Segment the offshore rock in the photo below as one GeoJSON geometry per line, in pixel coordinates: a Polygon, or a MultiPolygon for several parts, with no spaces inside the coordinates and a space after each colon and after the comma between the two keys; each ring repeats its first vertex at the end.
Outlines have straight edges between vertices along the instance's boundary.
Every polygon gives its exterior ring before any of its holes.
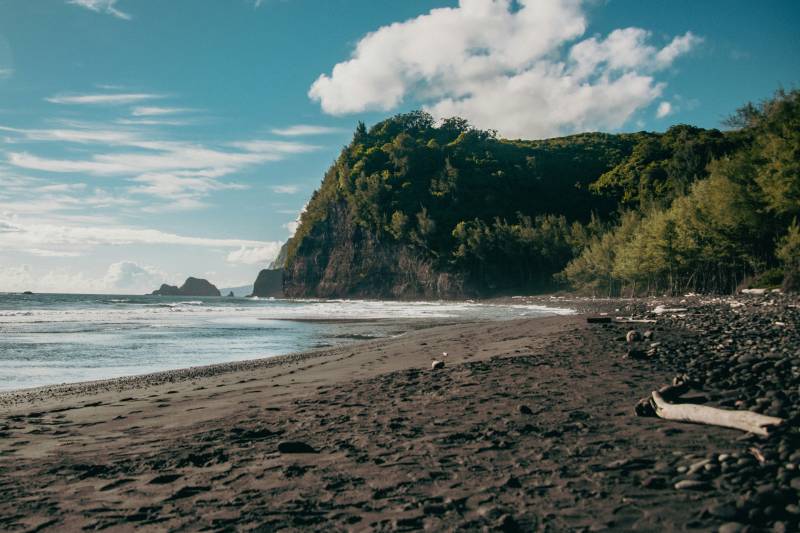
{"type": "Polygon", "coordinates": [[[168,296],[221,296],[220,291],[211,283],[204,279],[189,277],[181,287],[166,284],[162,284],[160,288],[152,292],[151,295],[168,296]]]}

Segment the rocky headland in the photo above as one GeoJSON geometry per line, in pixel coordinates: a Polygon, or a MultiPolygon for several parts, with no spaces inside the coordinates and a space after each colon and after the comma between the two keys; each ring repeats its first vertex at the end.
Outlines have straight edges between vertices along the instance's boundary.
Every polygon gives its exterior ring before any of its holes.
{"type": "Polygon", "coordinates": [[[260,271],[254,284],[251,296],[266,298],[271,297],[279,298],[284,296],[283,285],[283,271],[280,267],[275,269],[264,269],[260,271]]]}

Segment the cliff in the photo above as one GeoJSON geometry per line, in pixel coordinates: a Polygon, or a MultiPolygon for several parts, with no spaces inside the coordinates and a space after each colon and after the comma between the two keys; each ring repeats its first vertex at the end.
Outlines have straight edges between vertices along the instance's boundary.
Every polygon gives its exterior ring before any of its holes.
{"type": "Polygon", "coordinates": [[[181,287],[174,286],[166,284],[162,284],[160,288],[152,292],[151,295],[170,296],[197,296],[201,297],[210,296],[221,296],[220,291],[211,283],[204,279],[189,277],[181,287]]]}
{"type": "Polygon", "coordinates": [[[277,269],[264,269],[260,271],[253,286],[252,296],[260,297],[264,298],[269,297],[279,298],[284,296],[283,287],[283,270],[279,268],[277,269]]]}
{"type": "Polygon", "coordinates": [[[315,225],[309,234],[305,235],[296,252],[284,271],[284,291],[287,297],[313,297],[324,298],[345,297],[398,299],[421,298],[454,298],[475,293],[466,287],[462,276],[437,270],[431,261],[417,254],[413,249],[380,237],[355,223],[343,201],[329,207],[325,220],[315,225]]]}

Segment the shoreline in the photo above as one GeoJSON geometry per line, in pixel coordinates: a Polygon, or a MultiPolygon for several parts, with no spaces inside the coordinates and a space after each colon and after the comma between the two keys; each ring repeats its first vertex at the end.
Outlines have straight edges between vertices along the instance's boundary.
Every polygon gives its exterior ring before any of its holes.
{"type": "MultiPolygon", "coordinates": [[[[196,380],[211,379],[227,375],[290,366],[321,358],[338,356],[340,352],[358,350],[369,352],[380,346],[416,333],[434,330],[434,334],[440,330],[447,331],[454,327],[487,326],[495,324],[504,324],[579,316],[575,314],[554,314],[549,316],[503,320],[468,320],[458,321],[447,319],[437,323],[425,322],[419,319],[403,319],[394,322],[405,327],[400,334],[367,339],[357,339],[339,346],[327,347],[272,356],[180,368],[155,372],[116,377],[107,379],[72,382],[21,389],[0,391],[0,409],[10,409],[16,405],[32,405],[36,403],[59,401],[70,397],[90,396],[111,392],[123,392],[137,389],[189,382],[196,380]]],[[[389,319],[369,320],[365,322],[381,322],[389,319]]]]}
{"type": "MultiPolygon", "coordinates": [[[[124,347],[126,339],[114,339],[115,331],[108,331],[110,340],[102,339],[106,328],[104,316],[97,320],[95,307],[85,310],[76,306],[77,321],[86,320],[87,331],[100,336],[95,352],[96,366],[91,358],[84,364],[72,369],[69,357],[82,360],[81,338],[71,339],[65,356],[56,359],[55,364],[48,363],[52,354],[61,354],[59,345],[54,347],[52,352],[34,353],[35,358],[26,364],[24,350],[15,365],[9,366],[9,379],[0,390],[0,406],[4,404],[3,397],[16,392],[72,386],[80,383],[155,376],[163,372],[195,370],[203,366],[241,362],[287,355],[295,356],[310,351],[316,352],[359,341],[392,336],[419,328],[460,323],[507,319],[506,315],[557,315],[573,312],[568,309],[538,305],[529,310],[514,309],[509,305],[499,305],[502,311],[493,311],[491,303],[477,310],[464,311],[469,302],[460,302],[431,318],[425,318],[430,312],[427,307],[405,310],[398,316],[391,312],[391,305],[404,303],[376,301],[388,305],[389,309],[374,309],[368,305],[359,312],[357,301],[350,302],[347,312],[338,315],[330,310],[321,312],[313,308],[301,310],[300,316],[280,316],[286,313],[285,308],[258,308],[252,312],[246,309],[240,315],[238,307],[225,315],[226,308],[208,308],[214,311],[222,311],[230,323],[238,321],[245,327],[263,328],[266,333],[247,336],[252,339],[236,352],[226,351],[227,339],[206,349],[202,345],[195,350],[191,336],[194,327],[205,327],[202,312],[198,321],[174,324],[177,339],[173,339],[172,349],[157,350],[151,359],[146,349],[131,353],[116,349],[117,344],[124,347]],[[284,328],[278,336],[279,340],[273,347],[271,342],[274,328],[284,328]],[[152,362],[145,367],[135,365],[138,357],[152,362]],[[303,337],[303,342],[294,342],[292,335],[303,337]],[[88,312],[88,318],[81,318],[81,312],[88,312]],[[204,354],[199,358],[193,357],[194,353],[204,354]],[[26,372],[30,372],[30,379],[26,379],[26,372]],[[58,369],[64,367],[64,374],[58,369]]],[[[30,343],[35,346],[37,342],[50,342],[50,338],[42,338],[28,323],[39,318],[24,318],[20,320],[24,332],[33,331],[30,343]]],[[[139,315],[125,316],[110,319],[138,325],[139,315]]],[[[115,313],[139,313],[141,305],[129,307],[114,309],[115,313]]],[[[144,315],[140,322],[158,324],[159,316],[144,315]]],[[[23,311],[12,307],[8,316],[27,315],[23,311]]],[[[177,321],[183,314],[167,314],[168,320],[177,321]]],[[[435,309],[444,302],[431,302],[435,309]]],[[[94,345],[90,336],[87,340],[89,348],[94,345]]],[[[61,317],[57,316],[54,323],[62,324],[61,317]]],[[[235,331],[229,339],[238,340],[235,331]]],[[[185,314],[188,320],[195,315],[185,314]]],[[[219,337],[224,340],[224,329],[219,337]]],[[[209,312],[211,318],[219,316],[209,312]]],[[[50,320],[49,315],[41,320],[50,320]]]]}
{"type": "MultiPolygon", "coordinates": [[[[43,393],[1,409],[0,438],[0,528],[68,530],[104,527],[178,529],[394,529],[616,530],[713,530],[727,522],[747,523],[747,512],[764,512],[753,488],[777,473],[766,465],[754,470],[749,447],[758,447],[770,463],[780,441],[744,439],[739,431],[634,416],[636,401],[672,381],[688,353],[697,362],[725,331],[712,332],[715,320],[748,319],[760,323],[765,313],[781,313],[781,322],[797,327],[796,301],[746,298],[740,307],[694,298],[685,313],[652,314],[655,301],[604,301],[592,312],[654,318],[659,355],[651,360],[629,359],[625,333],[633,324],[587,324],[585,314],[446,325],[272,360],[217,365],[157,379],[131,380],[116,389],[107,382],[80,385],[54,394],[43,393]],[[713,465],[724,455],[740,461],[726,471],[695,469],[694,464],[713,465]],[[448,351],[445,369],[431,371],[431,359],[448,351]],[[679,481],[692,480],[697,490],[676,490],[679,481]],[[735,497],[753,502],[737,508],[735,497]]],[[[710,384],[703,393],[712,405],[733,400],[710,384]]]]}

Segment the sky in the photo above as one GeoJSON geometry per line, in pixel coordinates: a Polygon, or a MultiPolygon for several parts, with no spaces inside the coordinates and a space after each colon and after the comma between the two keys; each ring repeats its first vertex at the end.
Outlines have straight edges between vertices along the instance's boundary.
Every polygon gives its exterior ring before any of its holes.
{"type": "Polygon", "coordinates": [[[509,138],[543,138],[583,131],[661,131],[678,122],[714,128],[745,102],[766,99],[778,88],[797,88],[800,63],[800,2],[790,1],[479,0],[0,0],[0,291],[146,293],[163,283],[180,284],[187,276],[205,277],[221,288],[250,284],[292,234],[302,209],[360,120],[370,125],[396,113],[423,108],[438,118],[460,116],[509,138]]]}

